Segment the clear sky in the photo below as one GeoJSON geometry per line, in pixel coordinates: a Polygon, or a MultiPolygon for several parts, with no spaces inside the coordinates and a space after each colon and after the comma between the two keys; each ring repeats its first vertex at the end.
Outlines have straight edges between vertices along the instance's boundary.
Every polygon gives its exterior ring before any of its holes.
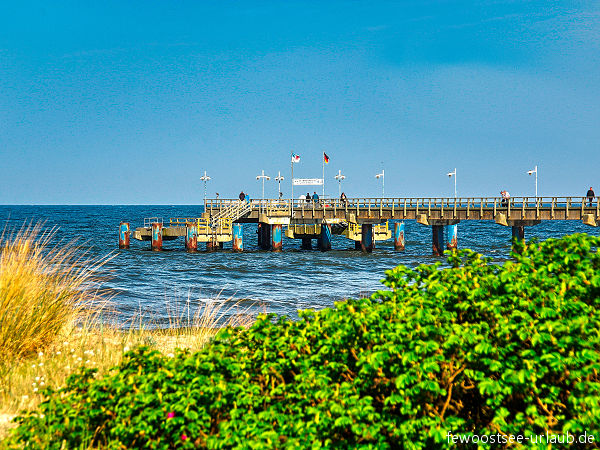
{"type": "MultiPolygon", "coordinates": [[[[600,195],[600,3],[596,1],[311,1],[100,1],[4,1],[0,3],[0,204],[195,204],[203,202],[203,171],[213,178],[208,185],[208,196],[235,197],[242,189],[259,199],[262,185],[255,178],[263,169],[271,177],[282,171],[284,196],[290,196],[290,152],[299,153],[302,161],[293,167],[296,177],[320,177],[322,151],[331,157],[326,169],[327,194],[338,195],[334,176],[339,169],[347,177],[342,186],[348,196],[381,196],[381,182],[374,177],[384,166],[386,196],[451,196],[454,184],[445,174],[457,167],[459,196],[493,196],[507,188],[513,196],[534,194],[534,179],[525,172],[539,165],[539,195],[584,195],[591,184],[600,195]]],[[[276,196],[276,182],[266,182],[266,195],[276,196]]]]}

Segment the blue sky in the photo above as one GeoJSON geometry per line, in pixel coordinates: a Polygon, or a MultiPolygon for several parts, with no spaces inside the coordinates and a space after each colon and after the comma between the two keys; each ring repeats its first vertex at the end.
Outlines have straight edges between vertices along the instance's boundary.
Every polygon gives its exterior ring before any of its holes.
{"type": "MultiPolygon", "coordinates": [[[[273,176],[282,171],[284,195],[290,195],[290,152],[302,155],[294,169],[296,177],[320,177],[323,150],[332,158],[326,169],[327,193],[338,196],[334,176],[340,168],[346,177],[342,189],[350,196],[381,196],[381,184],[374,176],[385,166],[387,196],[451,196],[454,184],[444,175],[457,166],[459,196],[493,196],[505,188],[514,196],[534,194],[534,180],[524,172],[539,165],[539,195],[584,195],[591,184],[600,194],[600,6],[599,2],[516,1],[279,2],[210,2],[206,1],[0,2],[0,204],[195,204],[203,202],[202,174],[205,169],[212,178],[208,185],[209,196],[236,197],[241,189],[258,199],[262,187],[255,177],[263,170],[273,176]]],[[[277,195],[276,182],[266,182],[266,195],[277,195]]]]}

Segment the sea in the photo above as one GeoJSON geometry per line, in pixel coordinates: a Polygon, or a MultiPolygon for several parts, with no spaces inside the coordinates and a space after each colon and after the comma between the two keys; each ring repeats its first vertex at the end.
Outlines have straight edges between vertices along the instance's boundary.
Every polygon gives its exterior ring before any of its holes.
{"type": "MultiPolygon", "coordinates": [[[[371,254],[364,254],[354,249],[354,242],[338,235],[332,236],[332,250],[324,252],[317,249],[313,240],[313,250],[301,250],[301,241],[283,238],[283,252],[260,251],[257,244],[257,224],[244,224],[244,253],[231,252],[231,243],[225,243],[224,249],[214,252],[205,252],[205,244],[198,243],[198,253],[185,252],[183,238],[164,242],[164,252],[150,251],[150,242],[131,240],[131,249],[118,250],[118,226],[121,221],[130,222],[132,230],[142,225],[145,217],[161,217],[167,222],[170,217],[199,217],[203,211],[203,206],[126,205],[104,206],[50,206],[0,205],[0,219],[4,225],[5,236],[27,224],[42,224],[44,230],[55,230],[51,245],[62,246],[72,243],[90,259],[109,259],[99,271],[103,289],[110,293],[110,308],[119,324],[143,323],[149,326],[173,326],[174,318],[188,317],[208,305],[219,304],[223,321],[236,314],[274,313],[296,319],[300,310],[332,307],[336,301],[367,296],[384,287],[381,283],[386,271],[398,265],[413,266],[444,261],[444,257],[432,257],[432,228],[405,220],[406,250],[394,251],[393,240],[379,241],[371,254]]],[[[463,221],[458,226],[458,248],[469,248],[490,258],[500,265],[511,256],[511,228],[498,225],[491,221],[463,221]]],[[[573,233],[599,234],[599,230],[575,221],[546,221],[525,229],[526,240],[556,238],[573,233]]]]}

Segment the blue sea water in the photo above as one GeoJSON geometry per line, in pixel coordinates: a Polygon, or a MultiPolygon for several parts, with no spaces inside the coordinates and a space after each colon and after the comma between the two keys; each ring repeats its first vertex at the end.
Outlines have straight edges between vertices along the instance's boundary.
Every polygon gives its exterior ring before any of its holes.
{"type": "MultiPolygon", "coordinates": [[[[256,224],[244,224],[244,253],[233,253],[229,242],[223,250],[209,253],[204,251],[204,244],[199,244],[199,253],[186,253],[183,238],[164,242],[164,252],[150,252],[150,243],[131,240],[131,248],[125,251],[117,249],[119,221],[129,221],[133,229],[142,225],[144,217],[198,217],[202,211],[202,206],[0,206],[0,219],[8,229],[18,229],[25,223],[43,222],[46,229],[57,227],[54,243],[59,245],[76,239],[79,247],[94,258],[114,256],[102,269],[106,287],[115,293],[111,304],[123,321],[138,316],[142,310],[142,317],[152,317],[153,323],[168,324],[174,309],[183,310],[188,300],[194,308],[216,298],[222,302],[255,311],[262,311],[295,317],[298,309],[319,309],[333,305],[335,301],[367,295],[382,287],[380,283],[385,271],[401,264],[413,267],[421,263],[430,263],[444,259],[431,256],[431,228],[408,220],[405,225],[406,251],[395,252],[392,240],[378,243],[372,254],[365,254],[354,250],[354,243],[341,236],[332,236],[332,251],[304,250],[300,248],[301,241],[283,238],[283,253],[258,250],[256,224]]],[[[511,229],[488,221],[464,221],[458,227],[459,248],[469,248],[501,262],[509,258],[511,229]]],[[[578,232],[598,235],[599,230],[575,221],[548,221],[526,229],[526,239],[537,238],[541,240],[578,232]]]]}

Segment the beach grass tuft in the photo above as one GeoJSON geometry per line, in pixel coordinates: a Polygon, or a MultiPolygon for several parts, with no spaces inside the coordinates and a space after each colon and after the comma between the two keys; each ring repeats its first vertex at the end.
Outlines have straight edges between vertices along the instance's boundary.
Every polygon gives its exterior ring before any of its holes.
{"type": "Polygon", "coordinates": [[[188,295],[186,307],[178,308],[179,302],[167,302],[168,326],[160,326],[150,312],[140,312],[124,324],[105,319],[115,312],[110,312],[110,295],[102,286],[99,270],[113,255],[92,261],[74,242],[53,245],[55,230],[45,231],[38,225],[25,225],[17,233],[4,232],[0,239],[0,441],[12,425],[11,421],[20,411],[33,409],[43,400],[45,388],[58,389],[64,385],[68,377],[83,367],[97,369],[97,375],[101,376],[120,363],[125,353],[141,345],[151,346],[166,355],[174,353],[176,348],[199,350],[225,325],[249,327],[255,320],[249,308],[240,308],[228,299],[209,299],[203,302],[191,302],[188,295]],[[190,303],[201,305],[192,308],[190,303]]]}

